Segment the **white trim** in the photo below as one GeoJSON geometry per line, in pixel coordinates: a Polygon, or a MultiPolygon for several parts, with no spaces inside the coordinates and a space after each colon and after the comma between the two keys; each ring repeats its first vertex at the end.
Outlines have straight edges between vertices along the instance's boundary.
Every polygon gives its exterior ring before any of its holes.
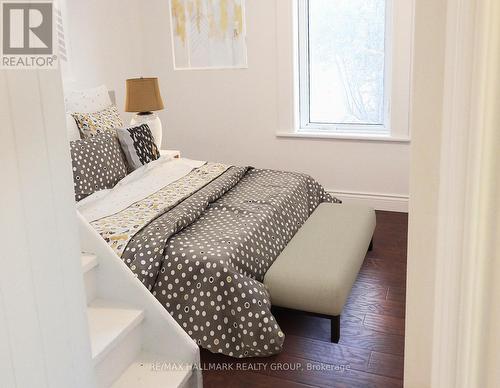
{"type": "Polygon", "coordinates": [[[321,123],[311,121],[310,114],[310,88],[309,65],[310,61],[309,38],[309,0],[298,0],[298,40],[299,96],[299,110],[300,126],[296,132],[324,130],[334,134],[340,132],[340,133],[361,132],[376,133],[386,135],[390,135],[390,130],[389,126],[391,121],[390,113],[392,80],[392,65],[393,53],[392,36],[393,26],[395,19],[393,21],[393,0],[386,0],[384,43],[384,70],[383,123],[376,124],[334,123],[321,123]]]}
{"type": "Polygon", "coordinates": [[[309,116],[309,105],[310,95],[309,88],[310,84],[309,79],[309,34],[308,30],[309,18],[309,0],[297,0],[297,35],[298,39],[297,60],[297,73],[298,77],[297,82],[299,96],[298,94],[299,107],[298,116],[300,128],[306,127],[310,120],[309,116]]]}
{"type": "Polygon", "coordinates": [[[499,209],[494,187],[498,180],[498,160],[494,158],[498,150],[498,127],[500,119],[497,115],[500,83],[498,68],[500,61],[500,30],[498,24],[500,9],[496,0],[459,0],[448,3],[446,71],[444,87],[446,93],[444,97],[441,173],[438,234],[435,275],[435,294],[432,365],[432,387],[452,387],[456,388],[498,386],[487,382],[489,376],[499,373],[487,367],[493,365],[497,370],[499,350],[487,335],[495,335],[493,324],[498,333],[498,324],[490,314],[492,303],[498,304],[498,300],[490,301],[490,289],[499,279],[495,272],[495,248],[497,244],[495,230],[499,209]]]}
{"type": "Polygon", "coordinates": [[[298,99],[299,94],[298,89],[298,68],[297,63],[298,53],[298,11],[297,0],[292,0],[288,1],[276,1],[276,59],[276,75],[278,82],[276,90],[278,121],[278,130],[285,130],[288,128],[299,128],[298,119],[299,104],[298,99]]]}
{"type": "Polygon", "coordinates": [[[408,137],[396,137],[388,135],[365,134],[345,133],[321,132],[317,131],[303,132],[297,132],[280,131],[276,132],[276,137],[291,138],[300,138],[323,139],[328,139],[364,141],[390,142],[401,143],[410,143],[411,139],[408,137]]]}
{"type": "Polygon", "coordinates": [[[362,204],[370,206],[377,210],[408,213],[408,205],[409,199],[408,195],[394,194],[369,193],[363,192],[353,192],[330,190],[328,192],[332,195],[340,199],[345,203],[362,204]]]}
{"type": "Polygon", "coordinates": [[[307,132],[318,132],[322,130],[334,135],[344,132],[352,132],[368,136],[372,140],[378,140],[377,134],[387,137],[391,136],[397,139],[406,139],[410,137],[409,121],[411,104],[413,39],[415,0],[400,1],[386,0],[385,64],[384,69],[384,85],[385,89],[384,104],[384,124],[374,125],[352,124],[338,124],[316,123],[310,122],[309,111],[309,89],[308,71],[300,71],[308,66],[308,0],[297,0],[293,2],[297,15],[293,15],[298,22],[294,30],[298,48],[294,56],[295,71],[295,81],[299,86],[296,91],[298,103],[295,109],[298,116],[293,132],[299,134],[306,133],[307,138],[307,132]]]}
{"type": "Polygon", "coordinates": [[[390,106],[390,124],[391,136],[398,138],[411,138],[410,124],[411,100],[413,92],[412,75],[412,62],[414,47],[414,29],[415,7],[415,0],[393,1],[392,16],[393,23],[392,28],[392,37],[391,95],[389,100],[390,106]]]}
{"type": "Polygon", "coordinates": [[[310,51],[309,46],[310,4],[309,0],[298,0],[297,12],[298,14],[298,57],[297,61],[298,65],[299,105],[299,119],[300,125],[297,129],[297,132],[317,131],[320,130],[327,131],[331,133],[344,132],[376,132],[382,134],[389,134],[390,114],[389,116],[390,98],[392,93],[389,92],[391,88],[392,69],[392,40],[391,36],[392,30],[392,0],[386,0],[384,44],[384,67],[383,71],[384,75],[383,118],[383,122],[376,124],[334,123],[322,123],[312,121],[310,115],[310,101],[311,97],[310,88],[310,51]]]}

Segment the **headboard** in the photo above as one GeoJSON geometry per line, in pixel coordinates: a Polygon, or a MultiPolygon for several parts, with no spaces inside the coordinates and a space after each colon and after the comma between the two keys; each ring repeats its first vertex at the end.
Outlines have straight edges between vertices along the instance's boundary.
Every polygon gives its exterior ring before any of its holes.
{"type": "Polygon", "coordinates": [[[90,113],[99,111],[116,104],[116,96],[114,90],[110,90],[104,85],[93,88],[80,90],[69,90],[65,91],[66,123],[69,140],[76,140],[80,139],[80,133],[75,121],[71,114],[76,112],[85,113],[90,113]]]}

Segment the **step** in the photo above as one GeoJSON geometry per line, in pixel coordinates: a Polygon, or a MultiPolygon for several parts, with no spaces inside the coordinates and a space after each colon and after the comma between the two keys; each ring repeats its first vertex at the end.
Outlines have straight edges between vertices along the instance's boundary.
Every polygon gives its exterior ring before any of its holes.
{"type": "Polygon", "coordinates": [[[153,355],[149,353],[143,352],[137,358],[110,388],[152,388],[181,387],[185,386],[192,374],[192,370],[191,366],[187,365],[170,364],[162,362],[162,356],[153,355]]]}
{"type": "Polygon", "coordinates": [[[98,265],[98,260],[95,255],[86,253],[81,253],[81,264],[84,280],[84,284],[86,296],[87,304],[91,302],[96,298],[97,290],[97,276],[96,269],[98,265]]]}
{"type": "Polygon", "coordinates": [[[82,253],[81,255],[82,273],[86,273],[91,270],[98,265],[97,256],[93,254],[87,253],[82,253]]]}
{"type": "Polygon", "coordinates": [[[96,299],[87,308],[92,355],[97,381],[100,388],[109,387],[137,357],[140,352],[142,340],[141,323],[144,319],[144,315],[143,311],[129,308],[107,301],[96,299]]]}

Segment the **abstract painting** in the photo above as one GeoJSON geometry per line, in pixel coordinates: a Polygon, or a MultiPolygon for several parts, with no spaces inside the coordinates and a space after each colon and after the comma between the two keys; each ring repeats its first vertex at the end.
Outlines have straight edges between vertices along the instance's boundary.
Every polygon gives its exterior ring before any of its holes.
{"type": "Polygon", "coordinates": [[[242,68],[247,67],[246,31],[245,20],[245,0],[171,0],[170,6],[174,64],[174,69],[242,68]]]}

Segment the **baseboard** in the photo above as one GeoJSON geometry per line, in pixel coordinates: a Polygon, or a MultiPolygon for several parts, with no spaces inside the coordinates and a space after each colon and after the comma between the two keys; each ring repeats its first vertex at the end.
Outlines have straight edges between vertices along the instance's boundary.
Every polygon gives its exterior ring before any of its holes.
{"type": "Polygon", "coordinates": [[[378,210],[390,211],[408,213],[408,203],[409,199],[408,196],[403,195],[370,193],[354,192],[345,192],[332,190],[328,192],[346,203],[356,203],[368,205],[378,210]]]}

